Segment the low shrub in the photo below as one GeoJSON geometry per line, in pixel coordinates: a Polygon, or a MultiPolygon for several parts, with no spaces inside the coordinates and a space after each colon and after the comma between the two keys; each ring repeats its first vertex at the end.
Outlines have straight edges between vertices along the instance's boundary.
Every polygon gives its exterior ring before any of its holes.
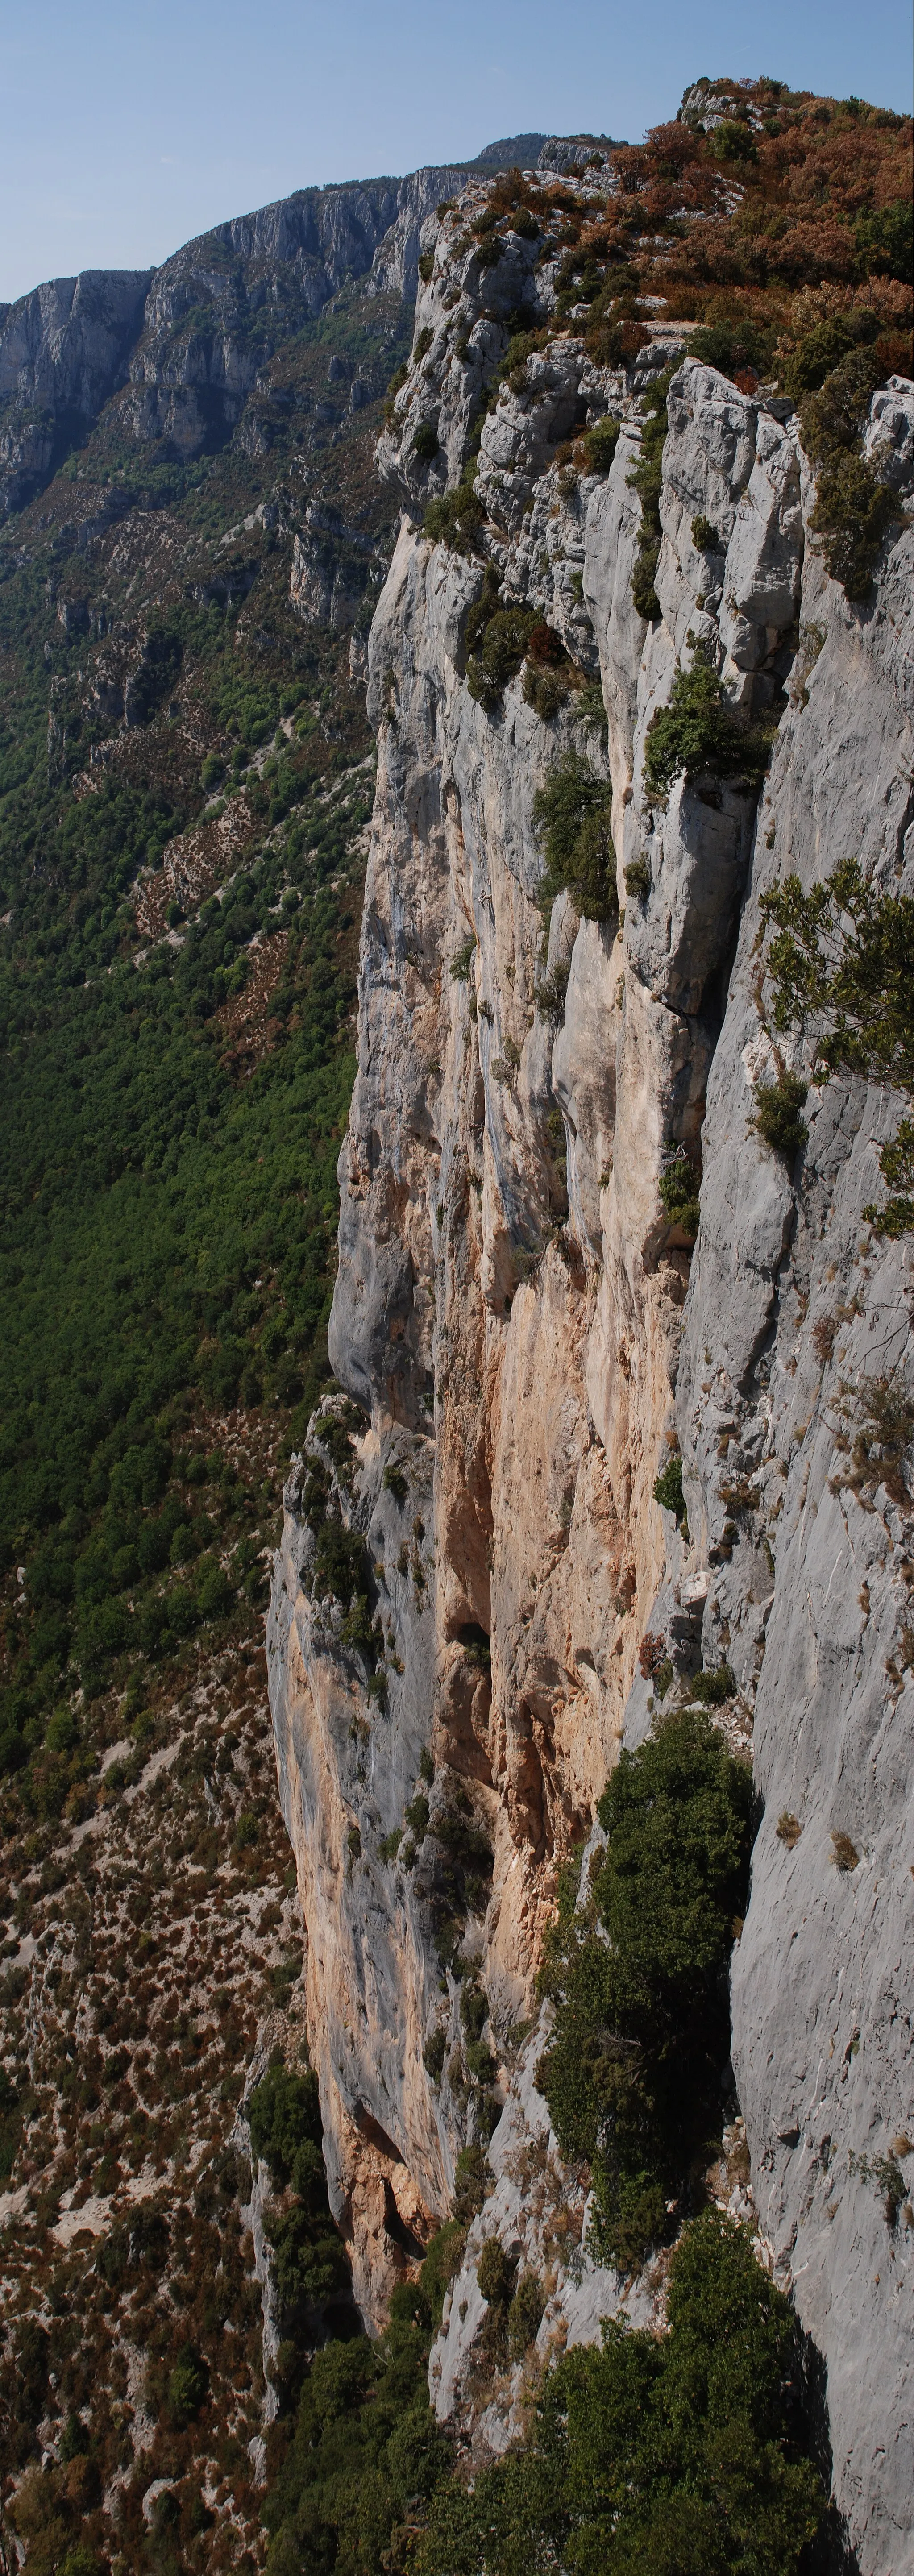
{"type": "Polygon", "coordinates": [[[524,700],[533,706],[542,721],[549,721],[568,698],[571,676],[571,666],[560,637],[545,621],[539,621],[532,627],[527,644],[527,657],[523,687],[524,700]]]}
{"type": "Polygon", "coordinates": [[[412,454],[422,462],[430,462],[439,452],[439,443],[437,429],[433,422],[425,420],[419,423],[412,437],[412,454]]]}
{"type": "Polygon", "coordinates": [[[444,2031],[438,2028],[431,2035],[425,2046],[423,2053],[423,2060],[426,2070],[433,2081],[438,2082],[443,2071],[446,2052],[446,2043],[444,2031]]]}
{"type": "MultiPolygon", "coordinates": [[[[765,959],[765,976],[773,986],[775,1028],[803,1027],[810,1017],[821,1023],[815,1061],[831,1072],[846,1070],[914,1092],[914,900],[882,892],[862,874],[858,861],[841,861],[829,881],[804,894],[799,878],[793,873],[761,898],[762,932],[775,931],[765,959]]],[[[914,1122],[902,1118],[895,1136],[879,1150],[880,1169],[894,1194],[881,1214],[873,1204],[863,1214],[881,1230],[896,1237],[914,1223],[914,1122]]]]}
{"type": "Polygon", "coordinates": [[[649,623],[656,622],[661,614],[654,583],[662,536],[659,507],[662,485],[662,454],[668,427],[667,394],[672,372],[671,368],[655,380],[643,398],[641,444],[638,463],[628,479],[630,487],[638,493],[641,504],[641,525],[631,581],[632,600],[638,614],[649,623]]]}
{"type": "Polygon", "coordinates": [[[405,2282],[385,2333],[373,2341],[360,2332],[328,2343],[309,2358],[293,2433],[263,2511],[272,2542],[268,2562],[272,2576],[291,2576],[299,2568],[374,2576],[404,2563],[404,2542],[410,2547],[437,2487],[449,2472],[449,2450],[429,2405],[428,2360],[431,2329],[422,2290],[405,2282]]]}
{"type": "Polygon", "coordinates": [[[460,482],[453,490],[433,500],[426,510],[423,525],[423,534],[434,542],[443,542],[454,551],[467,555],[475,551],[480,531],[485,521],[485,510],[474,489],[477,466],[474,457],[468,465],[460,482]]]}
{"type": "Polygon", "coordinates": [[[717,1667],[700,1671],[692,1677],[689,1686],[691,1697],[706,1706],[721,1706],[734,1695],[736,1686],[733,1671],[725,1662],[717,1667]]]}
{"type": "Polygon", "coordinates": [[[816,326],[832,351],[844,339],[843,353],[826,373],[807,363],[804,371],[816,380],[805,389],[801,409],[801,432],[807,452],[818,469],[816,503],[810,525],[822,538],[826,567],[852,600],[863,598],[870,589],[878,555],[890,529],[904,517],[896,495],[879,481],[862,455],[861,444],[873,393],[883,378],[882,360],[870,346],[850,343],[850,320],[837,329],[835,323],[816,326]]]}
{"type": "Polygon", "coordinates": [[[704,324],[689,336],[688,356],[734,380],[750,371],[758,377],[768,374],[773,363],[776,329],[770,324],[754,320],[750,315],[740,313],[704,324]]]}
{"type": "Polygon", "coordinates": [[[679,1156],[667,1164],[661,1173],[658,1185],[661,1201],[670,1219],[684,1233],[693,1239],[697,1235],[700,1217],[699,1190],[701,1174],[685,1156],[679,1156]]]}
{"type": "Polygon", "coordinates": [[[780,352],[780,380],[784,391],[793,402],[800,405],[806,395],[817,390],[855,347],[872,344],[878,336],[878,319],[872,310],[858,308],[819,317],[801,338],[780,352]]]}
{"type": "Polygon", "coordinates": [[[704,514],[697,514],[691,521],[691,533],[693,542],[700,552],[714,552],[720,547],[720,540],[717,528],[704,514]]]}
{"type": "MultiPolygon", "coordinates": [[[[391,1493],[401,1506],[406,1500],[409,1489],[407,1478],[402,1468],[395,1462],[390,1462],[384,1469],[382,1481],[383,1488],[391,1493]]],[[[453,964],[450,972],[456,972],[453,964]]]]}
{"type": "Polygon", "coordinates": [[[396,396],[408,380],[409,369],[407,363],[401,363],[395,371],[388,384],[383,407],[385,421],[389,424],[395,419],[396,396]]]}
{"type": "Polygon", "coordinates": [[[621,422],[612,416],[606,416],[585,433],[581,442],[586,457],[586,470],[591,474],[605,476],[610,471],[621,431],[621,422]]]}
{"type": "Polygon", "coordinates": [[[669,2264],[668,2331],[661,2335],[614,2320],[605,2324],[601,2344],[570,2350],[548,2370],[525,2434],[501,2460],[478,2471],[471,2486],[452,2478],[436,2490],[412,2560],[417,2576],[515,2576],[525,2568],[624,2576],[742,2576],[750,2567],[771,2576],[796,2576],[824,2522],[827,2498],[811,2457],[812,2435],[802,2412],[801,2336],[789,2302],[756,2261],[748,2232],[712,2209],[686,2227],[669,2264]]]}
{"type": "Polygon", "coordinates": [[[520,607],[497,608],[486,622],[479,652],[469,656],[467,667],[467,685],[472,697],[492,712],[500,705],[506,685],[516,674],[524,661],[531,633],[537,621],[533,613],[520,607]]]}
{"type": "Polygon", "coordinates": [[[433,2322],[436,2326],[440,2323],[445,2294],[461,2265],[466,2238],[466,2224],[453,2217],[430,2240],[420,2272],[420,2284],[428,2302],[433,2322]]]}
{"type": "Polygon", "coordinates": [[[521,2359],[537,2335],[545,2309],[545,2297],[541,2283],[535,2274],[529,2273],[522,2276],[509,2306],[507,2323],[509,2350],[513,2359],[521,2359]]]}
{"type": "Polygon", "coordinates": [[[788,1849],[793,1849],[801,1836],[802,1826],[793,1814],[785,1809],[781,1813],[775,1830],[778,1839],[783,1842],[788,1849]]]}
{"type": "Polygon", "coordinates": [[[818,479],[816,505],[810,523],[813,532],[823,538],[823,552],[829,575],[841,583],[849,599],[864,599],[871,587],[877,559],[890,529],[903,521],[903,513],[895,493],[879,483],[862,456],[841,454],[823,468],[818,479]]]}
{"type": "Polygon", "coordinates": [[[852,1874],[859,1865],[860,1855],[852,1840],[844,1831],[833,1831],[831,1835],[832,1849],[831,1858],[840,1873],[852,1874]]]}
{"type": "Polygon", "coordinates": [[[477,2260],[476,2275],[480,2292],[487,2304],[507,2308],[512,2296],[516,2266],[497,2237],[491,2237],[485,2243],[477,2260]]]}
{"type": "Polygon", "coordinates": [[[761,781],[771,745],[764,736],[741,728],[723,697],[718,675],[704,655],[697,653],[690,670],[677,669],[668,705],[656,711],[646,731],[643,774],[647,791],[658,803],[664,803],[678,775],[741,776],[751,783],[761,781]]]}
{"type": "Polygon", "coordinates": [[[534,801],[533,820],[544,850],[546,863],[540,887],[540,904],[550,905],[559,891],[567,887],[577,910],[588,919],[611,920],[618,912],[615,884],[615,852],[610,829],[611,785],[597,778],[585,760],[571,752],[555,765],[534,801]]]}
{"type": "Polygon", "coordinates": [[[611,2260],[628,2269],[642,2260],[650,2243],[663,2240],[684,2210],[692,2154],[721,2122],[720,2070],[727,2054],[729,2031],[728,1971],[734,1919],[744,1913],[749,1859],[751,1774],[734,1760],[705,1712],[690,1710],[673,1718],[635,1752],[624,1751],[598,1808],[608,1847],[592,1883],[593,1912],[551,1927],[539,1987],[554,2003],[554,2023],[537,2074],[563,2154],[587,2157],[592,2167],[598,2240],[611,2260]]]}
{"type": "Polygon", "coordinates": [[[686,1511],[683,1489],[682,1455],[675,1453],[670,1456],[666,1466],[655,1480],[653,1488],[654,1499],[663,1508],[673,1512],[678,1525],[685,1521],[686,1511]]]}
{"type": "Polygon", "coordinates": [[[563,670],[537,667],[528,660],[524,675],[523,692],[525,702],[532,706],[542,722],[549,723],[567,700],[569,692],[569,681],[563,670]]]}
{"type": "Polygon", "coordinates": [[[206,2363],[193,2345],[187,2343],[179,2352],[168,2379],[168,2406],[171,2417],[179,2425],[189,2424],[198,2414],[208,2391],[209,2373],[206,2363]]]}
{"type": "Polygon", "coordinates": [[[756,1084],[755,1089],[756,1111],[750,1123],[773,1150],[782,1154],[791,1166],[808,1137],[808,1128],[800,1113],[809,1093],[807,1084],[794,1074],[782,1073],[773,1084],[756,1084]]]}

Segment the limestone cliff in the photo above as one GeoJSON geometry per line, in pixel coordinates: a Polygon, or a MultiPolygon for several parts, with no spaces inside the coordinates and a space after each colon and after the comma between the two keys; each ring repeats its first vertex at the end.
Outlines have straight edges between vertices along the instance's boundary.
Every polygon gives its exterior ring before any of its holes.
{"type": "MultiPolygon", "coordinates": [[[[484,412],[472,471],[483,517],[470,553],[421,533],[427,501],[460,485],[487,392],[501,380],[507,336],[549,321],[558,267],[519,229],[486,266],[480,188],[426,228],[412,363],[380,450],[405,502],[399,540],[371,631],[369,701],[379,767],[362,931],[358,1074],[346,1145],[330,1357],[358,1419],[332,1398],[289,1482],[268,1639],[280,1780],[308,1935],[308,2008],[335,2196],[368,2317],[448,2206],[458,2149],[491,2126],[497,2222],[545,2262],[549,2299],[538,2348],[592,2333],[623,2287],[589,2260],[581,2178],[562,2174],[518,2020],[534,2011],[534,1975],[563,1857],[592,1831],[595,1804],[623,1736],[635,1743],[651,1721],[650,1639],[681,1675],[726,1661],[736,1680],[726,1723],[751,1748],[762,1815],[733,1982],[733,2051],[754,2195],[738,2156],[720,2191],[755,2214],[761,2242],[825,2360],[836,2495],[864,2569],[888,2576],[910,2563],[910,2224],[888,2228],[872,2171],[911,2131],[908,1796],[910,1505],[884,1484],[843,1482],[840,1408],[866,1408],[866,1379],[909,1371],[910,1238],[881,1245],[862,1222],[898,1101],[836,1079],[809,1092],[807,1146],[795,1175],[753,1128],[754,1085],[774,1068],[756,951],[762,892],[791,867],[808,886],[848,854],[892,888],[911,878],[911,527],[885,548],[872,600],[850,606],[809,534],[814,488],[794,415],[687,357],[688,330],[658,326],[627,370],[594,367],[573,328],[517,355],[484,412]],[[761,795],[748,776],[678,778],[665,805],[644,781],[646,728],[698,653],[715,668],[732,708],[781,716],[761,795]],[[580,918],[565,892],[543,922],[537,789],[568,751],[611,784],[620,920],[580,918]],[[499,606],[532,612],[563,646],[572,680],[543,715],[517,669],[488,704],[467,664],[486,565],[499,577],[499,606]],[[315,1460],[369,1554],[376,1626],[371,1647],[317,1581],[307,1482],[315,1460]],[[631,601],[642,509],[633,487],[651,378],[670,365],[653,625],[631,601]],[[487,2096],[468,2073],[454,1946],[477,1966],[499,2077],[487,2096]],[[659,1193],[672,1156],[703,1169],[697,1247],[659,1193]],[[679,1446],[688,1522],[654,1501],[654,1481],[679,1446]],[[611,470],[599,472],[585,433],[609,413],[622,423],[611,470]],[[857,1848],[852,1871],[831,1866],[836,1832],[857,1848]]],[[[474,2238],[432,2364],[441,2413],[470,2422],[474,2238]]],[[[894,378],[871,426],[897,490],[910,492],[910,387],[894,378]]],[[[490,2444],[505,2440],[519,2374],[485,2419],[490,2444]]]]}

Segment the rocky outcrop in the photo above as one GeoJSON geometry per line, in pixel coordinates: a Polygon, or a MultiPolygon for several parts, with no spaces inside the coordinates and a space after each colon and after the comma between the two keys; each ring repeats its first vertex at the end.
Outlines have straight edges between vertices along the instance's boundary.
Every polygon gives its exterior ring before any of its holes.
{"type": "MultiPolygon", "coordinates": [[[[911,2131],[906,1744],[912,1513],[896,1487],[846,1484],[836,1434],[879,1374],[908,1383],[910,1249],[875,1239],[862,1223],[897,1102],[837,1080],[809,1093],[809,1140],[795,1177],[753,1128],[754,1084],[774,1068],[756,947],[762,891],[791,866],[810,884],[849,853],[893,887],[911,866],[910,526],[886,548],[872,604],[849,607],[809,535],[814,491],[793,417],[680,354],[668,389],[654,625],[631,602],[641,509],[630,484],[644,425],[639,393],[670,328],[626,375],[593,368],[572,326],[497,379],[518,316],[547,327],[555,298],[550,246],[507,231],[497,265],[479,262],[476,191],[423,237],[435,257],[418,299],[413,363],[380,451],[406,510],[369,641],[369,706],[378,734],[378,780],[362,934],[358,1073],[341,1168],[340,1261],[329,1343],[337,1380],[364,1413],[336,1505],[366,1546],[375,1629],[371,1651],[345,1643],[342,1612],[320,1596],[304,1461],[290,1479],[269,1633],[281,1789],[310,1939],[309,2012],[336,2194],[369,2315],[447,2200],[458,2148],[491,2130],[496,2192],[477,2231],[503,2225],[525,2260],[554,2272],[541,2349],[620,2302],[622,2284],[594,2271],[584,2235],[566,2261],[542,2217],[552,2188],[582,2217],[511,2029],[534,2009],[534,1974],[563,1856],[584,1838],[623,1734],[635,1743],[651,1721],[639,1643],[662,1637],[679,1687],[702,1660],[736,1676],[726,1724],[752,1754],[763,1813],[733,1982],[734,2052],[761,2243],[825,2359],[837,2498],[866,2571],[896,2572],[909,2556],[909,2219],[886,2220],[879,2180],[911,2131]],[[610,783],[620,919],[580,920],[566,891],[543,923],[536,790],[569,750],[610,783]],[[677,778],[665,802],[644,778],[646,729],[696,657],[716,670],[733,716],[778,728],[761,798],[750,767],[677,778]],[[548,621],[565,650],[563,694],[544,718],[518,669],[489,704],[468,685],[466,628],[488,565],[509,605],[548,621]],[[424,505],[463,476],[475,422],[484,523],[469,554],[421,534],[424,505]],[[668,1211],[658,1185],[671,1158],[703,1167],[698,1245],[668,1211]],[[484,1995],[496,2077],[471,2081],[459,2008],[467,1980],[484,1995]],[[689,1520],[680,1527],[652,1490],[672,1446],[681,1448],[689,1520]],[[623,425],[608,475],[574,439],[611,410],[623,425]],[[456,1815],[490,1860],[449,1879],[456,1815]],[[854,1867],[833,1867],[834,1833],[850,1838],[854,1867]],[[421,1753],[435,1777],[416,1805],[421,1753]]],[[[476,2314],[468,2269],[432,2362],[440,2411],[458,2415],[476,2314]]],[[[898,381],[874,403],[869,436],[904,491],[910,390],[898,381]]],[[[490,2447],[504,2441],[516,2386],[484,2423],[490,2447]]]]}
{"type": "Polygon", "coordinates": [[[88,271],[75,278],[52,280],[10,305],[0,307],[0,505],[6,512],[22,507],[59,460],[61,431],[71,434],[92,420],[122,377],[125,359],[140,324],[151,272],[88,271]]]}

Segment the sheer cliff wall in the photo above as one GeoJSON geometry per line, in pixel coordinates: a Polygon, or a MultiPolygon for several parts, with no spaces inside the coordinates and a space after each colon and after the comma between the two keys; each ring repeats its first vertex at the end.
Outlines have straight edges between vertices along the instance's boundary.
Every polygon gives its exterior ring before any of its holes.
{"type": "MultiPolygon", "coordinates": [[[[595,370],[571,327],[517,364],[484,414],[474,480],[486,517],[470,554],[421,533],[427,499],[457,485],[511,326],[548,321],[555,277],[519,234],[487,273],[461,218],[427,225],[413,363],[380,451],[405,503],[399,541],[371,632],[369,703],[378,738],[378,777],[362,932],[358,1074],[346,1142],[331,1355],[338,1383],[363,1411],[339,1508],[366,1543],[378,1626],[369,1657],[315,1582],[305,1460],[292,1464],[270,1622],[271,1689],[281,1788],[308,1937],[309,2023],[322,2092],[331,2188],[369,2320],[448,2207],[458,2149],[501,2113],[489,2150],[498,2189],[486,2212],[552,2265],[540,2349],[597,2332],[598,2315],[634,2296],[588,2257],[584,2185],[563,2173],[532,2078],[535,1969],[563,1858],[592,1832],[595,1804],[619,1748],[651,1723],[642,1639],[662,1639],[680,1691],[700,1662],[733,1668],[728,1728],[751,1751],[762,1814],[733,1979],[733,2058],[751,2158],[752,2192],[735,2195],[825,2360],[836,2496],[866,2570],[909,2565],[910,2227],[889,2228],[871,2170],[911,2129],[910,1629],[911,1511],[877,1480],[853,1491],[836,1437],[877,1376],[910,1386],[911,1240],[880,1243],[863,1221],[898,1100],[837,1079],[809,1091],[807,1147],[793,1173],[753,1128],[754,1085],[776,1071],[758,966],[759,898],[789,868],[808,886],[851,855],[886,889],[912,885],[911,528],[886,547],[871,600],[854,606],[827,576],[808,528],[815,495],[794,417],[688,358],[686,334],[660,331],[627,374],[595,370]],[[662,808],[643,780],[645,730],[700,648],[735,708],[781,716],[762,791],[736,776],[679,778],[662,808]],[[543,918],[535,795],[569,749],[610,781],[621,921],[580,919],[566,891],[543,918]],[[489,563],[501,578],[500,604],[535,610],[603,701],[577,684],[545,722],[515,675],[488,707],[468,687],[466,629],[489,563]],[[650,375],[670,365],[653,625],[631,603],[642,508],[632,487],[650,375]],[[455,1945],[479,1968],[499,2073],[487,2110],[462,2057],[455,1945]],[[671,1153],[703,1163],[698,1244],[667,1213],[658,1185],[671,1153]],[[623,423],[608,475],[555,451],[608,412],[623,423]],[[654,1481],[680,1448],[688,1523],[654,1501],[654,1481]],[[552,2201],[517,2182],[532,2142],[552,2174],[552,2201]],[[574,2220],[571,2262],[554,2221],[562,2197],[574,2220]],[[858,1850],[853,1871],[832,1866],[835,1832],[858,1850]],[[692,534],[702,517],[718,532],[712,562],[692,534]],[[434,455],[415,449],[419,423],[434,427],[434,455]],[[803,1830],[778,1839],[784,1810],[803,1830]]],[[[472,2260],[478,2222],[432,2363],[440,2413],[460,2418],[479,2308],[472,2260]]],[[[910,389],[894,379],[870,430],[900,491],[910,489],[910,389]]],[[[333,1398],[308,1443],[319,1458],[342,1405],[333,1398]]],[[[509,2437],[508,2401],[485,2423],[490,2444],[509,2437]]]]}

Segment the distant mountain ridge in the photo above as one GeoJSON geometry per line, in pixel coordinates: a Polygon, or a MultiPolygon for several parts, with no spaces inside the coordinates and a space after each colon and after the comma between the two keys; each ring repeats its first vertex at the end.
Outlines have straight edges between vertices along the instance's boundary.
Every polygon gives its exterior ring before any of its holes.
{"type": "Polygon", "coordinates": [[[184,460],[231,434],[264,365],[349,281],[369,278],[368,291],[416,298],[421,225],[443,197],[459,191],[474,172],[494,173],[521,161],[556,168],[583,163],[601,138],[526,134],[495,141],[461,164],[428,166],[405,175],[307,188],[228,221],[187,242],[161,266],[129,271],[92,270],[44,282],[11,304],[0,305],[0,513],[8,517],[34,499],[115,394],[124,391],[122,428],[141,447],[164,440],[184,460]]]}

